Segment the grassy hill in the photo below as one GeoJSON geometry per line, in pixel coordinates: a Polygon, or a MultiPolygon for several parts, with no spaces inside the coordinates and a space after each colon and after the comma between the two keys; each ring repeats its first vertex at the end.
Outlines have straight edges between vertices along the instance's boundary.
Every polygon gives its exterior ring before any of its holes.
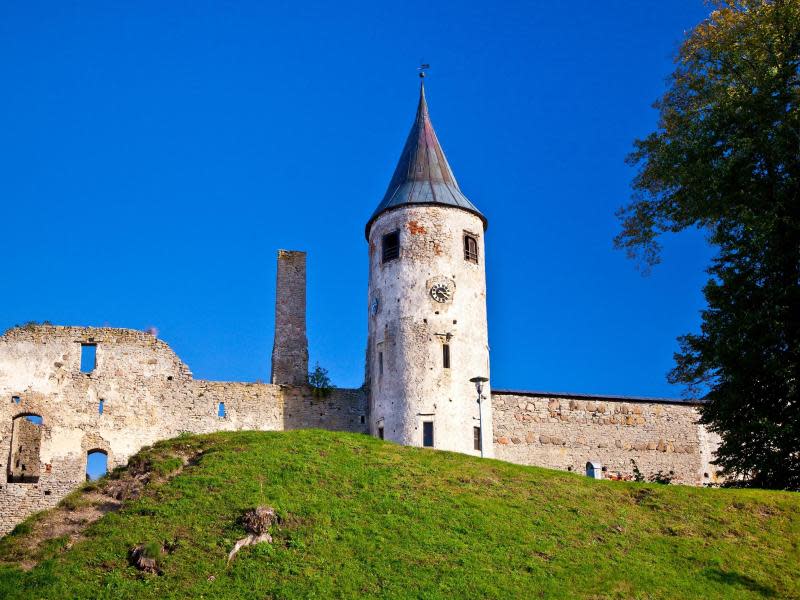
{"type": "Polygon", "coordinates": [[[122,471],[65,499],[60,507],[28,520],[0,542],[0,598],[316,598],[364,596],[394,598],[707,598],[800,597],[800,494],[753,491],[695,489],[688,487],[594,481],[582,476],[435,451],[402,447],[360,435],[313,431],[276,433],[243,432],[181,437],[143,451],[122,471]],[[282,521],[272,529],[273,542],[246,547],[227,565],[227,553],[245,532],[238,520],[244,511],[259,505],[275,507],[282,521]],[[142,543],[157,559],[160,574],[142,573],[130,564],[129,550],[142,543]]]}

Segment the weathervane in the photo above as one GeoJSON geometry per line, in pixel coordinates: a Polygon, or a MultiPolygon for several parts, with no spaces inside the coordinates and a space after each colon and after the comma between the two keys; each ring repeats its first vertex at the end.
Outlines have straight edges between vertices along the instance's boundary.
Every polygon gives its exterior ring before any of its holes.
{"type": "Polygon", "coordinates": [[[426,63],[421,63],[419,67],[418,66],[419,76],[423,80],[426,76],[426,70],[430,69],[430,64],[426,63]]]}

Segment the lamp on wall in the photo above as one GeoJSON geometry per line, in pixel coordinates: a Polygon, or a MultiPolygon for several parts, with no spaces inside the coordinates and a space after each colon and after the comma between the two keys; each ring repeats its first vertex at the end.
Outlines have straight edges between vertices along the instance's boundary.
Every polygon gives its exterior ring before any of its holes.
{"type": "Polygon", "coordinates": [[[477,394],[478,395],[477,400],[479,411],[480,447],[481,457],[484,458],[484,445],[483,441],[484,435],[482,424],[482,404],[481,402],[482,398],[483,384],[489,381],[487,377],[477,376],[470,379],[470,382],[474,383],[476,388],[477,394]]]}

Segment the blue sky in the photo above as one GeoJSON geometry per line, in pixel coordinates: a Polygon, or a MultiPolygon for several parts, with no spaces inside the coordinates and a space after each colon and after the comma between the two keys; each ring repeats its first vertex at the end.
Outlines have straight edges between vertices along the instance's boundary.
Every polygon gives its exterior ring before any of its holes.
{"type": "Polygon", "coordinates": [[[702,2],[336,2],[5,2],[0,9],[0,214],[5,240],[0,266],[0,329],[29,320],[142,329],[153,325],[199,378],[267,381],[273,333],[275,262],[277,248],[308,251],[310,358],[328,368],[335,385],[361,384],[366,337],[367,250],[363,225],[383,195],[414,115],[417,97],[416,67],[421,60],[432,65],[426,88],[433,123],[464,192],[490,219],[487,235],[488,300],[493,388],[674,396],[682,390],[665,382],[679,335],[697,329],[709,249],[697,231],[666,238],[663,262],[646,278],[610,243],[619,226],[613,211],[629,200],[632,169],[623,163],[634,138],[646,135],[657,124],[652,102],[664,91],[677,43],[708,11],[702,2]]]}

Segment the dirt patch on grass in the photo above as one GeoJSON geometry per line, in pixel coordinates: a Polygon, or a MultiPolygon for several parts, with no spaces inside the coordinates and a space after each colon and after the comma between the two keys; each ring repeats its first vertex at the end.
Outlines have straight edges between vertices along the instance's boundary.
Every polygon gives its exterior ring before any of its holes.
{"type": "Polygon", "coordinates": [[[201,449],[168,448],[157,456],[145,453],[134,456],[126,468],[120,469],[96,482],[91,482],[67,496],[54,508],[34,516],[0,541],[0,562],[17,566],[25,570],[30,570],[40,562],[68,550],[76,543],[85,539],[84,532],[92,524],[107,514],[119,510],[127,502],[140,497],[150,483],[165,482],[181,473],[185,467],[197,464],[202,453],[201,449]]]}

